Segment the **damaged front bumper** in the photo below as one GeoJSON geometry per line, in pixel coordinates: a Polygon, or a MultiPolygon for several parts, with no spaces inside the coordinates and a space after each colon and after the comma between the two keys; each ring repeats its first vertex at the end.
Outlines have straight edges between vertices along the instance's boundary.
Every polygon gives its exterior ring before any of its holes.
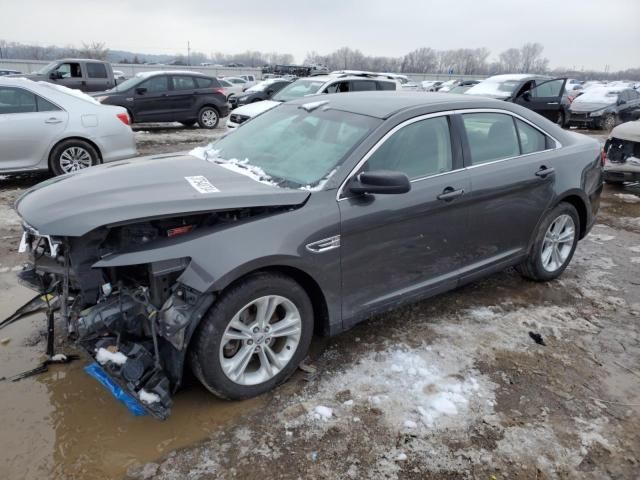
{"type": "Polygon", "coordinates": [[[48,237],[26,226],[19,250],[31,254],[31,260],[18,275],[21,282],[40,292],[56,295],[59,299],[60,311],[69,337],[86,350],[101,366],[89,372],[135,413],[131,402],[137,402],[147,413],[164,420],[170,413],[172,396],[181,384],[188,343],[201,319],[214,300],[214,294],[199,292],[179,282],[178,277],[188,263],[186,258],[129,267],[103,269],[87,267],[87,262],[94,263],[98,259],[86,257],[86,249],[74,251],[74,239],[48,237]],[[129,402],[123,400],[127,395],[131,398],[129,402]],[[104,380],[106,375],[112,382],[104,380]]]}

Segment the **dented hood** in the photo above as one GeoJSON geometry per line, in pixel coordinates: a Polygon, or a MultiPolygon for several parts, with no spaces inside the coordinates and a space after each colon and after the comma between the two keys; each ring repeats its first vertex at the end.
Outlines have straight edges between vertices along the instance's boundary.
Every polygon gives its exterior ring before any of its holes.
{"type": "Polygon", "coordinates": [[[306,191],[282,188],[262,183],[252,178],[190,155],[150,157],[116,162],[94,167],[77,173],[54,178],[37,185],[24,193],[16,202],[16,209],[24,221],[43,235],[68,236],[80,236],[98,227],[142,219],[208,211],[265,206],[293,206],[303,203],[310,194],[306,191]]]}

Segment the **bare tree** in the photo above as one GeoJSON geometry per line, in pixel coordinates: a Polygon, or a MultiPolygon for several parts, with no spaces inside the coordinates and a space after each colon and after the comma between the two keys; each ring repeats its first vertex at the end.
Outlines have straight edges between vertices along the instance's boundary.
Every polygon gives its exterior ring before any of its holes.
{"type": "Polygon", "coordinates": [[[521,71],[524,73],[534,72],[538,68],[543,66],[546,67],[546,64],[541,57],[544,47],[538,43],[527,43],[521,47],[521,71]]]}
{"type": "Polygon", "coordinates": [[[501,71],[504,72],[520,72],[522,69],[522,62],[521,53],[520,49],[514,48],[510,48],[499,54],[499,56],[501,71]]]}

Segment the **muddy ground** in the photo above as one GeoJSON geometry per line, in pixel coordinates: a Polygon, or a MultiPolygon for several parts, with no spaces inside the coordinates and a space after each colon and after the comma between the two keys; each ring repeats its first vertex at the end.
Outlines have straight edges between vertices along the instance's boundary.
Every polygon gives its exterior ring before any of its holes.
{"type": "MultiPolygon", "coordinates": [[[[623,188],[606,188],[598,224],[578,248],[572,263],[560,280],[539,284],[528,282],[511,269],[459,290],[374,318],[337,338],[315,340],[311,363],[316,373],[298,372],[293,379],[270,394],[245,402],[223,402],[211,397],[192,379],[176,397],[172,415],[166,422],[132,416],[83,370],[87,358],[20,382],[0,382],[0,479],[211,478],[397,478],[636,479],[640,468],[640,185],[623,188]],[[537,334],[544,345],[536,343],[530,334],[537,334]]],[[[15,196],[44,177],[30,176],[0,180],[0,315],[6,316],[32,294],[15,282],[13,270],[21,264],[16,251],[21,226],[11,207],[15,196]]],[[[37,366],[44,350],[44,317],[41,313],[0,332],[0,378],[37,366]]],[[[137,134],[141,154],[188,150],[222,133],[172,127],[142,126],[137,134]]],[[[58,348],[71,353],[72,347],[59,341],[58,348]]]]}

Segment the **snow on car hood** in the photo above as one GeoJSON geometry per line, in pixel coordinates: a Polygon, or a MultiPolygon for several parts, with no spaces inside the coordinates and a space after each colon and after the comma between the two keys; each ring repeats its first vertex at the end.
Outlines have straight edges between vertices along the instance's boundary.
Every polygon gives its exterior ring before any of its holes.
{"type": "Polygon", "coordinates": [[[251,118],[262,113],[267,111],[281,104],[282,103],[274,101],[268,100],[257,102],[246,105],[233,110],[231,114],[237,115],[241,115],[246,116],[251,118]]]}
{"type": "Polygon", "coordinates": [[[23,220],[41,234],[60,236],[80,236],[101,226],[149,218],[247,207],[300,205],[308,198],[310,192],[283,188],[258,182],[249,177],[218,165],[189,155],[177,155],[169,157],[154,157],[116,162],[90,168],[75,174],[65,175],[48,180],[26,191],[16,202],[16,208],[23,220]]]}
{"type": "Polygon", "coordinates": [[[616,127],[611,131],[610,138],[617,138],[623,140],[640,143],[640,120],[636,121],[632,121],[624,123],[616,127]]]}

